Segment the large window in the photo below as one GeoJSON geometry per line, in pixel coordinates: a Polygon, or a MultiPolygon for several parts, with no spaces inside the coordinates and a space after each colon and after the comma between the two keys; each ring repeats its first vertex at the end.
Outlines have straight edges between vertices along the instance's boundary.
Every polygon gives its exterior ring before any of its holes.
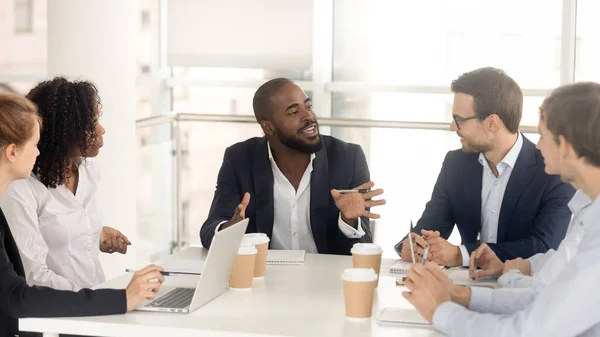
{"type": "MultiPolygon", "coordinates": [[[[485,66],[502,68],[519,83],[525,94],[523,126],[535,126],[538,118],[538,107],[547,93],[556,86],[576,80],[600,81],[600,19],[600,0],[412,0],[224,0],[217,3],[209,0],[141,0],[139,20],[138,57],[138,114],[139,118],[175,112],[245,115],[252,115],[252,98],[258,85],[272,77],[288,77],[298,82],[315,101],[314,110],[322,117],[450,123],[452,95],[449,89],[451,81],[464,72],[485,66]],[[576,17],[562,12],[576,4],[576,17]],[[562,58],[572,45],[574,57],[562,58]]],[[[388,204],[380,209],[383,217],[377,224],[377,238],[390,255],[390,244],[406,233],[408,221],[419,217],[430,194],[446,151],[460,147],[452,131],[330,127],[323,131],[347,141],[360,144],[367,154],[373,180],[386,189],[388,204]]],[[[7,25],[0,25],[0,84],[0,90],[15,90],[24,94],[40,79],[46,77],[46,0],[0,0],[0,16],[9,18],[7,25]]],[[[228,144],[261,134],[259,126],[221,123],[195,123],[182,126],[182,139],[187,155],[183,173],[192,183],[185,186],[182,200],[187,236],[184,241],[198,243],[197,232],[206,215],[220,162],[212,160],[207,164],[205,153],[212,152],[210,158],[219,158],[228,144]]],[[[171,132],[164,126],[159,133],[154,129],[141,130],[138,134],[145,159],[169,166],[171,132]],[[162,155],[156,156],[155,146],[160,147],[162,155]]],[[[154,219],[154,205],[169,204],[163,200],[158,202],[145,190],[138,205],[144,215],[139,219],[154,219]]],[[[172,172],[149,171],[142,162],[139,177],[155,183],[172,172]]],[[[537,135],[527,134],[532,141],[537,141],[537,135]]]]}
{"type": "Polygon", "coordinates": [[[577,29],[576,27],[577,39],[575,80],[580,81],[593,81],[600,82],[600,22],[598,19],[598,13],[600,13],[600,1],[596,0],[577,0],[577,29]]]}
{"type": "Polygon", "coordinates": [[[483,66],[493,66],[505,69],[523,88],[551,88],[559,84],[560,56],[561,12],[562,0],[494,1],[460,0],[455,1],[437,0],[408,1],[388,0],[335,0],[334,40],[334,80],[358,80],[386,84],[398,84],[412,86],[446,86],[461,73],[483,66]]]}
{"type": "MultiPolygon", "coordinates": [[[[568,23],[563,16],[564,0],[494,1],[460,0],[455,1],[437,0],[410,1],[400,0],[326,0],[334,8],[329,22],[299,21],[326,35],[328,26],[333,31],[330,52],[314,40],[312,46],[313,67],[308,71],[290,67],[277,70],[249,69],[240,61],[239,65],[229,63],[229,68],[213,66],[214,60],[191,67],[173,67],[173,106],[175,111],[227,114],[252,114],[251,99],[257,86],[266,79],[281,76],[294,78],[310,89],[309,96],[320,94],[329,98],[330,104],[314,105],[319,116],[417,122],[451,122],[452,95],[449,89],[451,81],[463,73],[480,67],[491,66],[503,69],[521,85],[525,95],[522,125],[533,126],[537,124],[539,106],[547,92],[560,84],[565,68],[573,67],[577,78],[600,79],[596,60],[600,50],[594,42],[600,30],[593,15],[598,4],[593,0],[580,0],[580,10],[585,7],[587,13],[578,15],[575,58],[577,65],[562,61],[564,40],[562,33],[568,23]],[[319,57],[331,58],[331,67],[322,69],[315,61],[319,57]]],[[[377,222],[376,240],[383,245],[388,256],[392,255],[391,245],[405,234],[409,219],[417,220],[429,198],[445,153],[460,146],[457,136],[448,131],[332,127],[329,133],[344,140],[361,144],[367,155],[373,180],[386,190],[387,205],[380,208],[383,218],[377,222]]],[[[206,170],[207,188],[194,187],[199,193],[186,193],[190,205],[201,199],[204,204],[208,202],[218,167],[206,170]]],[[[239,140],[261,132],[257,126],[235,128],[231,125],[215,124],[210,127],[212,134],[239,132],[239,140]]],[[[207,165],[190,158],[188,170],[195,173],[207,165]]],[[[204,210],[193,214],[193,219],[203,220],[204,210]]],[[[187,147],[199,147],[191,139],[186,137],[187,147]]],[[[527,134],[529,139],[536,143],[537,135],[527,134]]],[[[196,204],[192,209],[202,209],[208,207],[196,204]]],[[[455,233],[451,241],[458,242],[459,238],[455,233]]],[[[286,41],[293,41],[295,36],[289,35],[286,41]]],[[[274,25],[285,31],[286,25],[274,25]]],[[[304,34],[300,42],[306,45],[304,34]]],[[[197,238],[190,237],[191,242],[197,242],[197,238]]]]}

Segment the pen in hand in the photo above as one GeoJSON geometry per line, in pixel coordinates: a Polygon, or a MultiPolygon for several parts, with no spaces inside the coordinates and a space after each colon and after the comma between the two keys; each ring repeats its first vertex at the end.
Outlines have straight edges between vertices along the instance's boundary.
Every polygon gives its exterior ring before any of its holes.
{"type": "Polygon", "coordinates": [[[369,192],[371,190],[369,189],[351,189],[347,190],[339,190],[337,191],[341,194],[353,193],[357,193],[364,194],[369,192]]]}

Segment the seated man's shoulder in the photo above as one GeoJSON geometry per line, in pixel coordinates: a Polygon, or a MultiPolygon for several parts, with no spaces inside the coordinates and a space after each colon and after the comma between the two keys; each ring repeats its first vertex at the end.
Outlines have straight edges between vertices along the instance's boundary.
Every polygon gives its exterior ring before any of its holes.
{"type": "Polygon", "coordinates": [[[328,152],[335,153],[345,154],[354,153],[357,149],[361,148],[360,145],[353,143],[343,141],[337,138],[331,136],[321,135],[322,141],[328,152]]]}
{"type": "MultiPolygon", "coordinates": [[[[260,143],[266,145],[266,140],[262,137],[254,137],[248,139],[244,141],[238,142],[234,144],[227,147],[226,152],[227,153],[234,155],[238,157],[242,154],[253,155],[255,150],[260,143]]],[[[265,152],[266,148],[265,146],[265,152]]]]}
{"type": "Polygon", "coordinates": [[[457,150],[452,150],[448,152],[447,152],[446,156],[444,160],[447,164],[458,163],[466,161],[473,160],[477,161],[479,157],[479,153],[475,152],[466,152],[460,149],[455,149],[457,150]]]}

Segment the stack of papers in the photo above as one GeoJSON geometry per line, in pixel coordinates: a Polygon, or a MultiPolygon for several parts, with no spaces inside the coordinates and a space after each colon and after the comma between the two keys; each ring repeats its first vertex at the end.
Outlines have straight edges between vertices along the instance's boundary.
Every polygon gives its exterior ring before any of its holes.
{"type": "Polygon", "coordinates": [[[303,265],[305,256],[305,250],[268,250],[267,257],[267,265],[303,265]]]}

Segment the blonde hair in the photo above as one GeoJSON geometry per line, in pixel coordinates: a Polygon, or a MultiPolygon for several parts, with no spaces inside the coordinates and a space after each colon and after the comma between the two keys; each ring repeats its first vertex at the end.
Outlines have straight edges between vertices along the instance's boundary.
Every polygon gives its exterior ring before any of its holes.
{"type": "Polygon", "coordinates": [[[14,94],[8,94],[2,93],[0,96],[0,148],[10,144],[21,145],[31,138],[33,133],[33,129],[36,119],[41,127],[42,121],[40,115],[38,114],[36,105],[26,98],[22,96],[14,94]]]}

